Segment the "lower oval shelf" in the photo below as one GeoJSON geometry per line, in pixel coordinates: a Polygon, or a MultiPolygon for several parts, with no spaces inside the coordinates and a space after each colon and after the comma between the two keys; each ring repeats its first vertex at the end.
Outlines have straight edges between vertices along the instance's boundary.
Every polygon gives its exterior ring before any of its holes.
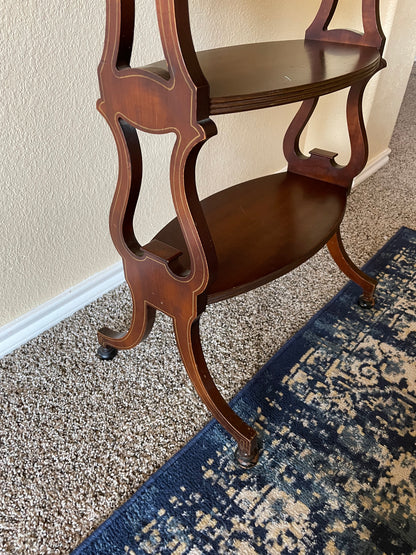
{"type": "MultiPolygon", "coordinates": [[[[208,302],[213,303],[242,293],[266,283],[288,272],[301,264],[323,247],[336,231],[342,220],[346,206],[347,190],[339,186],[287,172],[262,177],[236,185],[200,201],[214,243],[218,264],[215,277],[208,286],[208,302]]],[[[157,234],[155,238],[177,248],[183,253],[174,263],[172,270],[182,275],[189,271],[189,257],[184,239],[177,219],[174,219],[157,234]]]]}

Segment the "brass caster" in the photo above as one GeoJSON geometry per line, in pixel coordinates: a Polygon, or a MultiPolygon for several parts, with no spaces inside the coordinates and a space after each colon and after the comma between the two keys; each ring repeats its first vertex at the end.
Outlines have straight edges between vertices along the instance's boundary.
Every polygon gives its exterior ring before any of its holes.
{"type": "Polygon", "coordinates": [[[97,351],[97,356],[102,360],[111,360],[117,355],[118,351],[116,348],[112,347],[107,347],[100,345],[100,346],[97,351]]]}

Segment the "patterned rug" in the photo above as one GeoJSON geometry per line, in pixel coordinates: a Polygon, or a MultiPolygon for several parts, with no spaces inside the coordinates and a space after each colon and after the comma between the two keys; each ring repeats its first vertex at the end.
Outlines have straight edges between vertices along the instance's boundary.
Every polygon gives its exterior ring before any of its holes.
{"type": "Polygon", "coordinates": [[[366,271],[379,279],[376,309],[365,310],[356,305],[360,290],[351,282],[262,368],[231,403],[237,413],[258,430],[262,438],[263,450],[258,464],[248,471],[237,468],[233,459],[235,444],[217,423],[212,422],[144,485],[76,550],[73,555],[205,554],[371,554],[415,554],[416,548],[416,232],[403,227],[367,265],[366,271]]]}

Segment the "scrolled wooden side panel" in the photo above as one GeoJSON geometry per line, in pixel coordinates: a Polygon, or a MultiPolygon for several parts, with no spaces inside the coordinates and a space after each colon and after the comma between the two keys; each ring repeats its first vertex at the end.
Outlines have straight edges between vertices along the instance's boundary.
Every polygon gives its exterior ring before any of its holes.
{"type": "Polygon", "coordinates": [[[382,54],[385,42],[385,37],[382,28],[380,19],[379,0],[362,0],[362,16],[364,33],[360,33],[343,29],[328,29],[336,10],[338,4],[338,0],[322,0],[320,7],[314,20],[306,31],[305,36],[306,39],[340,42],[373,47],[378,49],[382,54]]]}
{"type": "MultiPolygon", "coordinates": [[[[379,62],[375,64],[371,72],[352,84],[348,95],[346,112],[351,149],[351,156],[348,164],[342,166],[336,162],[337,153],[325,151],[319,148],[312,149],[308,156],[302,153],[299,144],[300,137],[315,110],[319,97],[304,101],[288,129],[284,139],[284,151],[288,164],[289,171],[335,184],[350,189],[354,178],[363,170],[368,158],[368,145],[363,113],[362,99],[365,88],[369,80],[374,74],[386,65],[380,54],[379,62]]],[[[358,33],[342,29],[329,30],[328,28],[338,6],[338,0],[322,0],[320,7],[314,20],[306,32],[305,37],[310,40],[331,41],[377,48],[381,55],[385,38],[380,24],[379,7],[379,0],[362,0],[362,13],[364,33],[358,33]]]]}
{"type": "Polygon", "coordinates": [[[117,349],[129,349],[146,337],[152,326],[156,308],[171,316],[174,322],[178,347],[184,364],[195,389],[212,413],[238,442],[238,461],[245,467],[256,463],[259,453],[256,432],[235,414],[217,390],[206,365],[200,344],[198,320],[207,302],[206,290],[216,271],[216,253],[198,197],[195,176],[196,160],[201,147],[216,131],[215,125],[209,118],[209,88],[200,68],[192,43],[187,0],[156,0],[160,34],[168,66],[167,78],[150,69],[132,69],[129,64],[133,37],[134,0],[107,0],[107,21],[105,45],[99,72],[101,97],[97,107],[109,124],[116,142],[119,156],[119,176],[110,214],[111,236],[123,259],[125,274],[133,300],[133,316],[129,330],[122,334],[104,327],[98,334],[101,349],[99,353],[102,358],[112,359],[117,349]],[[134,236],[133,217],[141,186],[141,162],[140,147],[134,127],[153,133],[175,132],[176,140],[171,157],[170,174],[171,195],[190,259],[189,271],[184,275],[175,275],[170,265],[180,252],[161,241],[153,241],[142,247],[134,236]]]}
{"type": "MultiPolygon", "coordinates": [[[[157,11],[162,44],[168,62],[169,78],[165,78],[148,69],[129,67],[130,57],[133,42],[134,0],[107,0],[107,18],[105,43],[102,59],[98,70],[101,95],[96,107],[106,119],[113,133],[119,153],[119,177],[110,215],[110,226],[113,239],[121,255],[135,259],[143,253],[133,233],[133,215],[139,194],[141,177],[140,148],[137,139],[133,139],[134,131],[129,126],[152,133],[163,133],[174,132],[178,138],[172,154],[171,171],[171,188],[174,205],[188,246],[192,263],[190,273],[195,281],[200,281],[194,291],[201,291],[206,285],[206,277],[202,269],[208,265],[205,252],[211,259],[211,267],[215,267],[215,256],[203,214],[199,207],[194,176],[196,154],[203,143],[216,132],[216,127],[209,118],[209,90],[198,64],[191,38],[187,0],[156,0],[157,11]]],[[[148,252],[150,259],[157,254],[148,252]]]]}
{"type": "MultiPolygon", "coordinates": [[[[165,78],[148,69],[129,67],[134,33],[134,0],[106,0],[106,31],[103,55],[98,69],[101,97],[96,106],[108,122],[117,146],[119,162],[119,176],[110,214],[110,229],[113,242],[123,259],[126,277],[132,293],[133,303],[139,313],[147,313],[138,309],[144,302],[173,316],[179,311],[179,299],[188,299],[189,318],[195,319],[204,306],[204,291],[215,270],[216,259],[212,241],[200,206],[195,183],[195,167],[197,155],[203,143],[217,131],[209,116],[209,90],[198,64],[192,42],[187,0],[155,0],[162,43],[168,64],[169,77],[165,78]],[[133,217],[140,191],[142,174],[140,146],[134,128],[153,133],[175,133],[177,137],[171,158],[170,181],[173,202],[189,253],[191,264],[187,276],[175,275],[169,265],[173,256],[169,245],[150,244],[148,249],[136,240],[133,227],[133,217]]],[[[111,345],[111,339],[117,339],[119,348],[129,348],[137,338],[123,342],[118,335],[106,333],[100,340],[111,345]]]]}
{"type": "Polygon", "coordinates": [[[351,85],[348,96],[346,113],[351,149],[350,161],[344,166],[336,162],[337,153],[331,152],[316,148],[310,151],[310,157],[303,154],[299,146],[300,137],[311,117],[317,105],[318,98],[305,101],[299,110],[288,129],[284,141],[284,151],[288,164],[289,171],[345,187],[349,190],[354,179],[364,168],[368,159],[368,142],[363,113],[363,95],[369,79],[351,85]]]}
{"type": "Polygon", "coordinates": [[[156,0],[162,44],[168,64],[168,79],[148,68],[130,68],[130,62],[134,33],[134,0],[107,0],[107,18],[105,40],[102,58],[98,69],[101,97],[97,105],[100,112],[109,116],[116,113],[122,118],[143,131],[159,133],[175,131],[189,125],[194,126],[195,122],[205,120],[209,115],[209,87],[200,69],[191,39],[187,1],[181,0],[156,0]]]}

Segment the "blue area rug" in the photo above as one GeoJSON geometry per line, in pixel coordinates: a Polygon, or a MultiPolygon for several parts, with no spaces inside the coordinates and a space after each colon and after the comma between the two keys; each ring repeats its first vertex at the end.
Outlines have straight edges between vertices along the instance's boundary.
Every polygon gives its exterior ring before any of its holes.
{"type": "Polygon", "coordinates": [[[366,266],[366,271],[380,280],[377,290],[377,304],[374,310],[363,310],[357,304],[360,288],[350,283],[262,368],[232,402],[235,411],[260,431],[264,449],[257,466],[248,471],[240,470],[233,462],[234,443],[218,424],[212,422],[144,485],[76,550],[72,555],[131,555],[160,553],[185,554],[340,554],[416,554],[416,232],[403,227],[366,266]]]}

